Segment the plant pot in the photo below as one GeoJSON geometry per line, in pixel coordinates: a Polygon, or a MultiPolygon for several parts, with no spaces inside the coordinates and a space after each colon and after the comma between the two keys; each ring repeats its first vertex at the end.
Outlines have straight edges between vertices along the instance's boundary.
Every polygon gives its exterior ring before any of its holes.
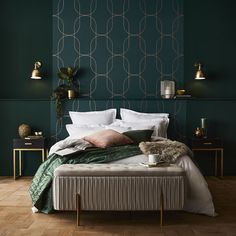
{"type": "Polygon", "coordinates": [[[68,90],[68,99],[74,99],[76,96],[76,92],[73,90],[68,90]]]}

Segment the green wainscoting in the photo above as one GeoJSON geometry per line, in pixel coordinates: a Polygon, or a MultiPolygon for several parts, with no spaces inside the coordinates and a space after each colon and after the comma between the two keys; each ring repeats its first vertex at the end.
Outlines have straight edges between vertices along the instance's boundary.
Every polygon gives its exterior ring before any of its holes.
{"type": "MultiPolygon", "coordinates": [[[[0,147],[0,175],[12,175],[12,150],[13,138],[18,138],[18,128],[20,124],[25,123],[30,125],[33,130],[41,130],[46,137],[50,137],[50,102],[46,100],[0,100],[0,107],[1,111],[0,122],[1,126],[0,147]]],[[[23,158],[24,174],[27,175],[33,175],[37,169],[40,163],[41,159],[39,153],[26,153],[23,158]]]]}
{"type": "MultiPolygon", "coordinates": [[[[235,175],[236,173],[235,169],[236,163],[236,126],[236,117],[235,110],[231,109],[236,107],[236,100],[232,101],[228,100],[224,101],[214,100],[201,100],[197,101],[192,101],[188,103],[187,108],[187,128],[188,136],[191,136],[196,127],[200,125],[200,118],[205,116],[208,120],[208,137],[221,137],[223,142],[224,150],[224,168],[225,174],[230,175],[235,175]]],[[[214,161],[213,157],[209,160],[206,156],[198,153],[196,156],[196,160],[198,161],[201,168],[205,174],[213,174],[214,166],[214,161]]]]}
{"type": "MultiPolygon", "coordinates": [[[[213,98],[211,99],[200,99],[199,101],[189,102],[187,106],[187,132],[189,136],[200,123],[200,118],[204,117],[208,118],[209,128],[209,135],[222,137],[224,145],[225,153],[224,157],[225,163],[224,170],[226,175],[236,175],[236,149],[236,127],[235,123],[236,117],[236,79],[235,74],[236,62],[235,58],[236,52],[236,33],[235,28],[236,16],[235,12],[236,6],[236,1],[228,0],[217,0],[213,1],[209,0],[204,0],[192,1],[184,0],[184,54],[185,60],[184,67],[186,88],[197,97],[213,98]],[[205,64],[205,71],[207,79],[203,81],[193,81],[195,71],[193,66],[196,61],[200,61],[205,64]]],[[[211,174],[214,167],[213,158],[210,163],[204,156],[197,155],[198,160],[201,168],[205,174],[211,174]]]]}

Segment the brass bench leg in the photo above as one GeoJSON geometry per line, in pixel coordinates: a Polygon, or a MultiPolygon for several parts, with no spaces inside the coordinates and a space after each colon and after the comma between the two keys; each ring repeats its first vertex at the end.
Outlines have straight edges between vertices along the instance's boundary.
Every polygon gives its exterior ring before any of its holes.
{"type": "Polygon", "coordinates": [[[163,209],[164,211],[163,202],[163,194],[161,191],[160,200],[160,227],[164,226],[163,225],[163,209]]]}
{"type": "Polygon", "coordinates": [[[77,227],[80,226],[80,194],[76,194],[76,202],[77,216],[77,227]]]}

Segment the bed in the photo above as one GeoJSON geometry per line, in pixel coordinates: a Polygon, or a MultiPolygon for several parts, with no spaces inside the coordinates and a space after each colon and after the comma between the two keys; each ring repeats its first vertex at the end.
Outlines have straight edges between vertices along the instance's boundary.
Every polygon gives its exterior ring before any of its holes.
{"type": "MultiPolygon", "coordinates": [[[[149,141],[157,143],[163,139],[167,141],[167,128],[169,123],[168,114],[164,113],[140,113],[126,109],[121,109],[121,120],[116,120],[116,109],[110,109],[101,114],[98,112],[93,113],[85,112],[70,112],[72,124],[67,125],[67,130],[70,136],[65,139],[58,142],[50,148],[49,159],[41,165],[33,180],[30,190],[33,206],[33,210],[49,213],[55,208],[53,205],[53,198],[52,183],[55,169],[64,164],[93,163],[101,163],[124,164],[129,165],[147,162],[147,153],[143,154],[140,150],[139,145],[140,141],[145,141],[146,136],[141,136],[141,140],[137,139],[137,130],[143,132],[152,129],[153,131],[149,141]],[[119,134],[128,137],[123,144],[121,142],[119,134]],[[117,135],[118,141],[114,141],[114,137],[110,133],[117,135]],[[111,146],[106,146],[107,142],[111,142],[111,146]],[[159,141],[157,137],[163,137],[159,141]],[[128,132],[129,136],[123,135],[128,132]],[[129,139],[134,142],[129,143],[129,139]],[[135,132],[135,139],[133,136],[135,132]]],[[[186,175],[186,179],[187,193],[183,209],[188,212],[203,214],[211,216],[216,215],[212,197],[205,180],[201,173],[192,160],[188,152],[177,155],[175,158],[168,159],[169,162],[173,162],[184,170],[186,175]]]]}

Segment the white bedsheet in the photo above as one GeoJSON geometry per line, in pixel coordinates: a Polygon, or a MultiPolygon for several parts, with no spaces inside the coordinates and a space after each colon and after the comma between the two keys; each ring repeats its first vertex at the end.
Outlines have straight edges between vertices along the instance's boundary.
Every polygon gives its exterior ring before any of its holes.
{"type": "MultiPolygon", "coordinates": [[[[184,156],[179,158],[176,164],[182,167],[186,171],[187,183],[187,198],[185,203],[184,210],[188,212],[203,214],[210,216],[216,216],[215,210],[211,194],[208,187],[207,183],[199,170],[193,162],[188,156],[184,156]]],[[[67,154],[79,151],[91,146],[90,144],[80,139],[72,139],[69,137],[51,146],[53,147],[50,150],[49,155],[53,153],[63,154],[67,154]]],[[[137,155],[131,157],[111,162],[112,163],[123,163],[127,164],[134,163],[146,162],[148,158],[144,155],[137,155]]]]}
{"type": "MultiPolygon", "coordinates": [[[[190,212],[208,215],[211,216],[216,216],[215,210],[212,198],[212,196],[209,190],[207,183],[199,170],[193,162],[188,156],[184,156],[180,158],[179,158],[176,164],[183,168],[186,172],[187,184],[187,196],[184,208],[185,211],[190,212]]],[[[144,155],[138,155],[136,156],[131,157],[111,162],[114,163],[122,163],[127,164],[134,163],[147,162],[148,158],[144,155]]]]}

